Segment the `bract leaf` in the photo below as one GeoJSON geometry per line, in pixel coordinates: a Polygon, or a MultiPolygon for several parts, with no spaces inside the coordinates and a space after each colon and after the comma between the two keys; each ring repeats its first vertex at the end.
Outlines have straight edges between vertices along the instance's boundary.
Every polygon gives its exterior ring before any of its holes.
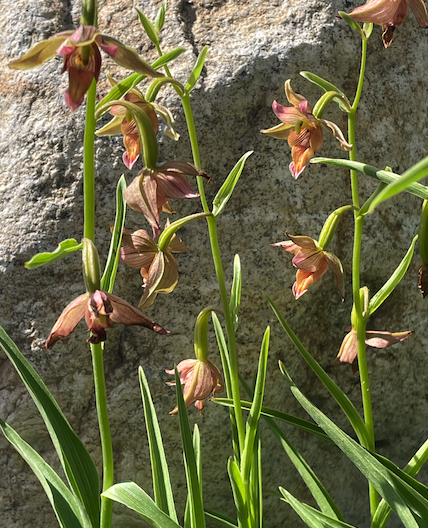
{"type": "Polygon", "coordinates": [[[155,22],[155,27],[158,34],[160,33],[163,27],[165,20],[166,10],[167,4],[166,0],[165,0],[160,6],[156,15],[155,22]]]}
{"type": "Polygon", "coordinates": [[[102,496],[123,504],[141,515],[145,521],[155,528],[180,528],[179,524],[165,514],[156,504],[151,497],[134,482],[124,482],[112,486],[103,492],[102,496]]]}
{"type": "Polygon", "coordinates": [[[413,255],[416,242],[418,238],[417,234],[413,239],[412,243],[409,249],[399,265],[389,279],[382,287],[370,300],[368,310],[369,314],[371,315],[375,312],[394,290],[404,276],[411,262],[413,255]]]}
{"type": "Polygon", "coordinates": [[[147,35],[151,41],[155,46],[159,46],[159,39],[157,33],[155,29],[149,20],[139,9],[135,7],[135,11],[136,10],[139,17],[141,23],[147,35]]]}
{"type": "MultiPolygon", "coordinates": [[[[341,90],[331,83],[313,73],[307,71],[303,71],[299,74],[309,81],[318,86],[326,92],[336,92],[340,94],[347,102],[350,107],[351,105],[349,100],[346,96],[341,90]]],[[[346,106],[340,98],[335,98],[335,103],[336,101],[343,112],[349,112],[346,106]]]]}
{"type": "Polygon", "coordinates": [[[366,40],[366,36],[363,31],[360,25],[351,17],[346,13],[342,11],[337,12],[341,18],[355,31],[360,35],[363,40],[366,40]]]}
{"type": "Polygon", "coordinates": [[[82,249],[82,244],[77,242],[75,239],[66,239],[60,243],[56,249],[52,252],[44,252],[34,255],[29,261],[24,264],[27,269],[33,269],[48,264],[52,263],[63,258],[69,254],[81,249],[82,249]]]}
{"type": "Polygon", "coordinates": [[[188,96],[193,89],[201,74],[204,64],[207,52],[208,52],[208,46],[205,46],[202,50],[198,56],[197,60],[193,69],[185,86],[185,94],[188,96]]]}
{"type": "Polygon", "coordinates": [[[234,271],[230,299],[229,307],[233,323],[235,334],[238,327],[238,315],[240,304],[241,299],[242,277],[240,260],[239,255],[236,254],[234,260],[234,271]]]}
{"type": "Polygon", "coordinates": [[[226,205],[229,200],[241,174],[247,159],[254,151],[250,151],[243,155],[231,171],[223,184],[219,190],[213,201],[213,215],[216,217],[220,215],[223,212],[226,205]]]}

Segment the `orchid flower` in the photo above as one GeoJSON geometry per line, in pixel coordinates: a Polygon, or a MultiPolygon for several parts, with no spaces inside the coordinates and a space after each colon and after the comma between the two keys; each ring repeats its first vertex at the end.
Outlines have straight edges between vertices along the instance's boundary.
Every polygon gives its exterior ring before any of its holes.
{"type": "Polygon", "coordinates": [[[302,96],[294,92],[291,87],[290,80],[285,81],[285,91],[287,99],[294,106],[290,107],[284,107],[276,101],[273,102],[273,110],[282,123],[272,128],[260,131],[277,139],[287,139],[289,144],[292,149],[292,156],[293,160],[289,166],[291,173],[296,180],[303,171],[307,163],[321,147],[323,142],[323,126],[329,130],[340,143],[340,148],[351,151],[352,147],[345,139],[343,134],[337,125],[324,119],[317,119],[312,113],[312,109],[307,100],[302,96]]]}

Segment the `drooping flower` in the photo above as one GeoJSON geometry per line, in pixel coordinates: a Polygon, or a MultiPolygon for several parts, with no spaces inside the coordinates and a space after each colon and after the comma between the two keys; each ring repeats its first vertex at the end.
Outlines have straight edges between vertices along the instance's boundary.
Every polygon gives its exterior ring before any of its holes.
{"type": "Polygon", "coordinates": [[[356,21],[361,22],[371,22],[382,26],[383,32],[382,39],[386,48],[392,43],[395,27],[401,25],[407,17],[409,6],[412,10],[420,27],[424,28],[428,28],[428,16],[426,7],[423,0],[370,0],[369,2],[355,9],[348,15],[356,21]]]}
{"type": "MultiPolygon", "coordinates": [[[[183,396],[187,408],[195,401],[195,406],[202,412],[206,399],[212,394],[220,393],[224,391],[224,383],[220,371],[213,363],[208,360],[203,361],[196,359],[188,359],[180,362],[177,367],[180,377],[181,384],[184,385],[183,390],[183,396]]],[[[175,407],[169,414],[178,414],[178,407],[175,407]]],[[[168,374],[175,375],[174,369],[164,371],[168,374]]],[[[175,382],[166,382],[170,386],[175,386],[175,382]]]]}
{"type": "Polygon", "coordinates": [[[296,299],[302,296],[308,289],[310,285],[319,281],[328,268],[332,269],[336,277],[336,283],[343,300],[344,296],[344,274],[342,265],[339,259],[335,255],[320,248],[316,241],[310,237],[304,236],[292,236],[286,233],[290,240],[272,244],[272,246],[280,246],[286,251],[291,253],[295,256],[292,261],[293,265],[297,268],[296,281],[293,286],[293,293],[296,299]]]}
{"type": "Polygon", "coordinates": [[[135,268],[141,268],[140,272],[144,280],[144,293],[141,299],[138,308],[144,309],[152,305],[158,293],[168,293],[172,292],[178,282],[179,276],[177,262],[171,253],[179,253],[187,251],[188,249],[182,240],[175,235],[173,235],[166,251],[161,251],[155,241],[150,237],[146,231],[141,229],[134,232],[128,230],[124,230],[123,241],[126,245],[120,249],[120,260],[135,268]]]}
{"type": "Polygon", "coordinates": [[[184,175],[209,177],[193,165],[189,163],[177,161],[172,161],[164,164],[153,169],[145,168],[133,181],[126,189],[124,193],[124,197],[128,205],[134,210],[143,214],[152,227],[154,239],[158,236],[161,230],[159,217],[162,211],[173,213],[168,201],[170,199],[175,199],[194,198],[199,197],[199,193],[195,192],[184,177],[184,175]]]}
{"type": "Polygon", "coordinates": [[[98,290],[93,293],[86,293],[78,297],[74,300],[65,308],[52,329],[45,345],[45,349],[51,347],[59,340],[69,335],[73,332],[80,320],[84,317],[88,327],[88,331],[92,333],[87,343],[97,344],[106,340],[106,333],[105,329],[110,327],[115,323],[127,325],[137,325],[146,327],[160,334],[167,334],[168,332],[154,321],[126,302],[115,295],[98,290]]]}
{"type": "Polygon", "coordinates": [[[163,75],[154,70],[151,66],[139,57],[136,51],[124,45],[112,37],[102,35],[98,29],[92,26],[81,25],[78,29],[61,32],[37,44],[21,57],[8,65],[11,69],[25,70],[34,68],[39,66],[56,55],[64,56],[62,73],[67,71],[69,75],[69,86],[64,95],[67,104],[73,112],[82,104],[85,95],[92,83],[93,79],[98,80],[101,67],[101,57],[99,47],[110,56],[116,63],[125,68],[153,77],[159,77],[163,75]]]}
{"type": "MultiPolygon", "coordinates": [[[[141,149],[141,145],[137,127],[134,119],[128,119],[127,111],[125,107],[120,105],[115,105],[111,108],[110,113],[115,116],[109,123],[95,133],[99,136],[107,136],[121,134],[123,135],[123,140],[126,151],[123,155],[123,162],[128,169],[132,169],[139,156],[141,149]]],[[[134,88],[125,95],[124,100],[134,104],[143,110],[148,116],[152,123],[155,134],[158,134],[159,124],[157,114],[164,120],[167,125],[166,135],[177,141],[180,136],[174,131],[173,126],[174,119],[170,111],[164,106],[156,102],[150,103],[146,101],[143,95],[138,89],[134,88]]],[[[109,76],[110,83],[114,86],[117,83],[109,76]]]]}
{"type": "MultiPolygon", "coordinates": [[[[384,331],[366,331],[366,337],[365,342],[368,346],[381,349],[393,345],[406,339],[415,332],[413,331],[408,331],[396,333],[392,333],[384,331]]],[[[357,370],[357,366],[356,362],[358,354],[357,343],[357,330],[352,327],[345,337],[342,343],[338,354],[335,363],[344,362],[352,364],[354,372],[357,370]]]]}
{"type": "Polygon", "coordinates": [[[306,164],[315,154],[321,148],[323,141],[323,126],[329,130],[340,143],[340,147],[345,150],[351,150],[352,146],[345,139],[339,127],[330,121],[323,119],[317,119],[312,113],[312,109],[307,100],[301,95],[294,92],[291,87],[290,80],[285,81],[285,91],[287,99],[294,106],[290,107],[285,107],[274,100],[272,107],[274,112],[282,122],[281,124],[269,129],[263,130],[261,132],[277,139],[287,139],[289,144],[292,149],[292,156],[293,160],[290,164],[289,168],[294,178],[297,179],[305,168],[306,164]]]}

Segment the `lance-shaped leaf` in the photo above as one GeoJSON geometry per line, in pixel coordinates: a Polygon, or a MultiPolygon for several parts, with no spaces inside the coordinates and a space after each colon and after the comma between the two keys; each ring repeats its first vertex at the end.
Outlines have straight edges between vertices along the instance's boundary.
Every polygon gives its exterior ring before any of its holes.
{"type": "MultiPolygon", "coordinates": [[[[364,163],[342,159],[335,159],[318,157],[310,160],[310,163],[319,163],[351,170],[355,170],[377,179],[386,184],[392,183],[399,179],[401,176],[392,172],[384,170],[381,170],[375,167],[364,163]]],[[[405,191],[421,198],[428,199],[428,187],[418,183],[413,183],[406,188],[405,191]]],[[[365,213],[368,211],[361,208],[360,215],[365,213]]]]}
{"type": "Polygon", "coordinates": [[[229,200],[241,174],[245,164],[246,160],[254,151],[250,151],[243,155],[231,171],[223,184],[219,190],[216,196],[213,201],[213,210],[212,212],[215,217],[219,216],[224,210],[226,205],[229,200]]]}
{"type": "Polygon", "coordinates": [[[29,465],[39,480],[54,510],[56,516],[61,527],[66,528],[91,528],[92,524],[82,505],[75,495],[71,492],[57,474],[32,447],[21,438],[15,430],[6,423],[0,420],[0,427],[6,438],[29,465]]]}
{"type": "Polygon", "coordinates": [[[197,59],[196,63],[194,67],[184,88],[186,96],[187,94],[188,96],[193,89],[201,74],[204,64],[207,52],[209,47],[205,46],[200,53],[197,59]]]}
{"type": "Polygon", "coordinates": [[[346,96],[341,90],[331,83],[316,75],[310,72],[306,71],[301,71],[300,75],[314,84],[318,86],[326,92],[330,92],[330,91],[339,93],[345,100],[346,102],[345,104],[338,96],[334,99],[338,104],[342,111],[348,112],[347,104],[350,108],[350,101],[346,96]]]}
{"type": "Polygon", "coordinates": [[[231,316],[233,321],[234,330],[236,333],[238,326],[238,315],[241,299],[242,277],[240,260],[239,255],[236,254],[234,260],[234,269],[230,300],[229,307],[231,316]]]}
{"type": "Polygon", "coordinates": [[[159,8],[155,18],[155,26],[157,33],[160,33],[163,27],[165,21],[166,9],[166,0],[161,4],[159,8]]]}
{"type": "Polygon", "coordinates": [[[139,367],[139,378],[143,404],[144,408],[145,418],[150,454],[152,473],[154,495],[157,506],[169,516],[173,520],[178,523],[172,491],[167,463],[164,450],[162,438],[156,413],[147,380],[142,367],[139,367]]]}
{"type": "Polygon", "coordinates": [[[351,17],[346,13],[342,11],[338,12],[340,16],[350,27],[360,35],[363,40],[366,40],[366,36],[361,26],[351,17]]]}
{"type": "Polygon", "coordinates": [[[140,21],[147,35],[153,44],[157,47],[159,46],[159,39],[155,29],[147,17],[137,8],[135,8],[138,14],[140,21]]]}
{"type": "Polygon", "coordinates": [[[180,528],[180,525],[163,512],[156,504],[151,497],[134,482],[124,482],[112,486],[102,494],[102,496],[120,503],[135,511],[141,515],[145,521],[155,528],[180,528]]]}
{"type": "Polygon", "coordinates": [[[123,194],[126,188],[126,182],[124,176],[122,175],[118,182],[116,193],[116,216],[107,260],[101,282],[101,290],[112,294],[113,289],[120,256],[120,248],[122,239],[126,210],[126,203],[124,199],[123,194]]]}
{"type": "Polygon", "coordinates": [[[292,393],[306,412],[311,416],[361,472],[374,487],[385,499],[400,519],[406,528],[420,528],[427,523],[420,524],[421,520],[428,519],[428,500],[415,489],[380,462],[368,451],[346,434],[305,397],[297,387],[281,363],[280,368],[292,393]]]}
{"type": "Polygon", "coordinates": [[[238,465],[234,459],[231,456],[228,461],[228,471],[237,512],[238,524],[240,528],[250,528],[247,501],[245,492],[245,488],[238,465]]]}
{"type": "Polygon", "coordinates": [[[100,503],[99,493],[100,489],[100,482],[96,468],[87,450],[73,430],[53,397],[37,373],[21,353],[2,327],[0,327],[0,345],[10,360],[26,386],[46,425],[69,483],[74,492],[83,504],[94,528],[99,527],[100,503]]]}
{"type": "Polygon", "coordinates": [[[371,315],[375,312],[394,290],[404,276],[411,262],[413,255],[416,241],[418,238],[417,234],[413,239],[412,243],[404,258],[388,280],[382,287],[370,300],[368,310],[369,314],[371,315]]]}
{"type": "Polygon", "coordinates": [[[353,526],[340,520],[330,516],[315,509],[308,505],[301,502],[292,495],[286,490],[280,486],[279,490],[283,496],[283,500],[289,504],[305,523],[305,524],[311,528],[354,528],[353,526]]]}
{"type": "Polygon", "coordinates": [[[36,255],[32,257],[29,261],[24,264],[27,269],[32,269],[48,264],[52,263],[63,258],[69,254],[81,249],[82,249],[82,244],[77,242],[75,239],[66,239],[60,243],[56,249],[52,252],[43,252],[36,255]]]}

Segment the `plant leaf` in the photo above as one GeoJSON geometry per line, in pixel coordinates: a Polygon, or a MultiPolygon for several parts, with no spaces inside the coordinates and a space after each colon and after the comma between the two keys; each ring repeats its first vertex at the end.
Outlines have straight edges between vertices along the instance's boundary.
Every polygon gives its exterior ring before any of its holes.
{"type": "Polygon", "coordinates": [[[412,243],[409,249],[399,265],[389,279],[382,287],[370,300],[368,310],[369,314],[371,315],[375,312],[394,290],[404,276],[411,262],[413,255],[415,246],[418,236],[416,235],[413,239],[412,243]]]}
{"type": "Polygon", "coordinates": [[[229,307],[233,323],[235,334],[238,327],[238,315],[241,299],[242,280],[241,265],[239,255],[236,254],[234,260],[234,271],[231,292],[229,307]]]}
{"type": "Polygon", "coordinates": [[[301,502],[292,495],[286,490],[281,487],[279,489],[284,498],[283,500],[288,503],[307,525],[312,528],[354,528],[353,526],[319,511],[301,502]]]}
{"type": "Polygon", "coordinates": [[[238,528],[235,522],[231,519],[219,513],[209,509],[205,509],[205,515],[210,518],[214,520],[221,526],[225,528],[238,528]]]}
{"type": "Polygon", "coordinates": [[[208,46],[205,46],[202,50],[198,56],[197,60],[193,69],[186,84],[184,89],[187,96],[193,89],[201,74],[204,64],[207,52],[208,52],[208,46]]]}
{"type": "Polygon", "coordinates": [[[242,455],[241,468],[242,478],[244,482],[249,479],[255,445],[255,440],[258,428],[260,417],[264,393],[266,377],[267,362],[269,346],[270,330],[269,325],[265,332],[262,343],[258,366],[258,370],[255,389],[252,403],[247,421],[244,447],[242,455]]]}
{"type": "Polygon", "coordinates": [[[39,480],[54,510],[60,525],[65,528],[91,528],[92,524],[82,505],[72,492],[67,487],[57,474],[30,445],[23,440],[13,428],[0,419],[0,427],[4,435],[31,468],[39,480]]]}
{"type": "Polygon", "coordinates": [[[238,522],[238,526],[241,528],[250,528],[248,520],[248,510],[244,484],[242,478],[238,465],[234,459],[231,456],[228,461],[228,471],[237,512],[238,522]]]}
{"type": "Polygon", "coordinates": [[[66,239],[60,243],[56,249],[52,252],[45,252],[39,253],[33,256],[29,261],[24,264],[27,269],[33,269],[48,264],[52,263],[63,258],[69,254],[82,249],[82,243],[78,243],[75,239],[66,239]]]}
{"type": "Polygon", "coordinates": [[[213,210],[212,212],[214,217],[218,216],[223,212],[226,205],[229,200],[241,174],[245,164],[246,159],[254,152],[250,151],[243,155],[234,167],[219,190],[216,196],[213,201],[213,210]]]}
{"type": "Polygon", "coordinates": [[[156,15],[155,22],[155,26],[157,33],[160,33],[164,25],[166,12],[166,0],[165,0],[160,6],[156,15]]]}
{"type": "MultiPolygon", "coordinates": [[[[344,93],[333,84],[314,74],[310,72],[306,71],[301,71],[300,75],[312,83],[318,86],[326,92],[330,92],[331,91],[339,93],[348,103],[350,107],[351,105],[349,100],[344,93]]],[[[348,110],[344,103],[338,98],[333,99],[337,102],[342,111],[348,113],[348,110]]]]}
{"type": "Polygon", "coordinates": [[[101,289],[106,292],[112,293],[116,276],[120,255],[120,249],[122,238],[126,212],[126,202],[123,195],[127,185],[123,174],[117,183],[116,198],[116,213],[115,222],[112,235],[109,252],[103,275],[101,281],[101,289]]]}
{"type": "Polygon", "coordinates": [[[312,356],[303,345],[291,329],[271,299],[265,294],[266,297],[278,320],[285,331],[302,356],[339,405],[347,417],[362,444],[368,445],[370,442],[365,424],[360,415],[348,397],[336,384],[312,356]]]}
{"type": "Polygon", "coordinates": [[[421,519],[428,519],[428,500],[393,472],[388,469],[363,447],[347,435],[308,400],[296,386],[282,364],[280,365],[281,370],[294,396],[305,410],[330,437],[375,488],[385,499],[400,519],[406,528],[414,528],[421,527],[421,519]]]}
{"type": "MultiPolygon", "coordinates": [[[[310,159],[310,163],[317,163],[329,165],[351,170],[355,170],[377,179],[383,183],[390,184],[400,179],[401,176],[395,173],[388,171],[379,169],[373,166],[364,163],[342,159],[335,159],[318,157],[310,159]]],[[[413,183],[404,190],[407,192],[424,199],[428,199],[428,188],[424,185],[417,183],[413,183]]]]}
{"type": "Polygon", "coordinates": [[[124,482],[112,486],[103,492],[102,496],[120,503],[137,512],[154,528],[181,528],[178,524],[164,513],[156,504],[151,497],[134,482],[124,482]]]}
{"type": "Polygon", "coordinates": [[[183,396],[182,388],[179,373],[175,367],[175,375],[177,402],[181,435],[188,491],[189,509],[192,528],[205,528],[205,520],[203,504],[201,483],[199,482],[196,457],[186,408],[183,396]]]}
{"type": "Polygon", "coordinates": [[[138,371],[142,398],[144,409],[147,434],[149,445],[152,473],[154,495],[157,506],[169,516],[173,520],[178,523],[167,463],[164,450],[162,438],[148,383],[144,371],[140,365],[138,371]]]}
{"type": "Polygon", "coordinates": [[[139,9],[135,7],[135,11],[136,10],[140,20],[140,22],[144,29],[147,35],[151,41],[156,47],[159,46],[159,39],[157,33],[155,29],[149,20],[139,9]]]}
{"type": "Polygon", "coordinates": [[[84,506],[94,528],[98,528],[100,511],[100,482],[96,468],[87,450],[73,430],[53,397],[37,373],[22,354],[0,325],[0,345],[10,360],[26,386],[42,417],[53,442],[64,471],[71,487],[84,506]]]}

